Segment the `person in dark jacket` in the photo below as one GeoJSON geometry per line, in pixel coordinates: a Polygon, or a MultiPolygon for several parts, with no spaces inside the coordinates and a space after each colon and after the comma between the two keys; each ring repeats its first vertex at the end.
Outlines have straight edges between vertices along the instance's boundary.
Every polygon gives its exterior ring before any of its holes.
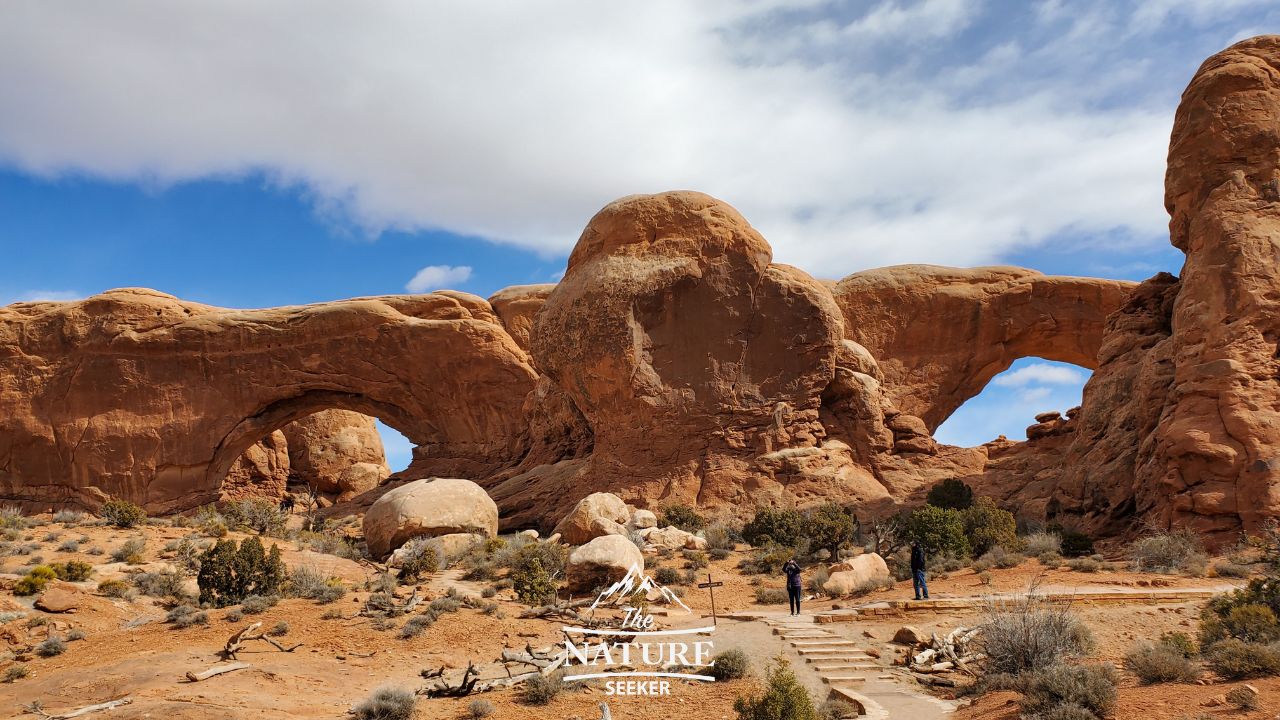
{"type": "Polygon", "coordinates": [[[925,575],[926,571],[926,564],[925,551],[918,542],[913,542],[911,547],[910,560],[915,596],[916,601],[929,598],[925,575]]]}
{"type": "Polygon", "coordinates": [[[798,615],[800,612],[800,603],[802,587],[801,570],[797,562],[793,558],[783,566],[783,570],[787,577],[787,590],[791,615],[798,615]]]}

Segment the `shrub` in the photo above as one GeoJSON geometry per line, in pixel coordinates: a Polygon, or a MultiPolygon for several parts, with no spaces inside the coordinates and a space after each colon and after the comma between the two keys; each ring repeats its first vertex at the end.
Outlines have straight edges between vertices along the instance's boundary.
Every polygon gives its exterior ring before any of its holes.
{"type": "Polygon", "coordinates": [[[67,636],[67,641],[79,641],[85,639],[86,634],[83,630],[76,628],[68,631],[67,636]]]}
{"type": "Polygon", "coordinates": [[[742,534],[745,540],[754,547],[762,547],[772,544],[791,547],[798,545],[802,536],[805,522],[803,514],[793,509],[773,508],[759,508],[753,518],[743,527],[742,534]]]}
{"type": "Polygon", "coordinates": [[[1130,548],[1130,555],[1136,570],[1165,573],[1181,571],[1191,574],[1203,574],[1207,561],[1200,538],[1194,531],[1183,530],[1179,532],[1154,534],[1135,541],[1130,548]]]}
{"type": "Polygon", "coordinates": [[[239,622],[243,619],[244,613],[238,608],[234,608],[226,613],[224,619],[228,622],[239,622]]]}
{"type": "Polygon", "coordinates": [[[906,521],[908,537],[912,540],[918,542],[932,555],[950,555],[960,557],[970,557],[971,549],[965,531],[963,516],[959,511],[926,505],[911,512],[906,521]]]}
{"type": "Polygon", "coordinates": [[[1269,642],[1280,639],[1280,622],[1271,607],[1263,604],[1246,602],[1225,606],[1215,598],[1206,608],[1202,615],[1200,634],[1200,642],[1202,646],[1207,646],[1222,639],[1233,638],[1249,642],[1269,642]]]}
{"type": "Polygon", "coordinates": [[[290,630],[290,626],[288,622],[284,621],[279,621],[267,634],[278,637],[286,635],[290,630]]]}
{"type": "Polygon", "coordinates": [[[704,534],[707,544],[708,550],[713,553],[717,551],[730,551],[735,550],[737,533],[725,523],[717,522],[711,524],[705,529],[704,534]]]}
{"type": "Polygon", "coordinates": [[[706,520],[691,506],[680,504],[673,504],[662,508],[659,520],[659,526],[674,526],[688,532],[696,532],[706,527],[706,520]]]}
{"type": "Polygon", "coordinates": [[[789,598],[786,590],[781,588],[772,588],[758,587],[755,592],[755,599],[758,604],[784,604],[788,602],[789,598]]]}
{"type": "Polygon", "coordinates": [[[78,552],[79,550],[80,543],[77,539],[69,538],[61,543],[58,548],[58,552],[71,553],[78,552]]]}
{"type": "Polygon", "coordinates": [[[930,489],[926,498],[927,504],[938,508],[958,510],[964,510],[970,507],[974,501],[974,495],[972,489],[964,482],[956,478],[949,478],[939,482],[930,489]]]}
{"type": "Polygon", "coordinates": [[[400,571],[397,578],[400,583],[405,584],[412,583],[436,573],[440,568],[440,557],[429,538],[414,538],[403,546],[400,553],[400,571]]]}
{"type": "Polygon", "coordinates": [[[287,515],[279,509],[278,504],[265,497],[245,499],[228,503],[222,508],[221,514],[229,528],[253,531],[260,535],[283,536],[287,521],[287,515]]]}
{"type": "Polygon", "coordinates": [[[1095,553],[1093,541],[1088,535],[1080,531],[1072,529],[1064,529],[1059,531],[1061,548],[1060,553],[1067,557],[1075,557],[1090,556],[1095,553]]]}
{"type": "Polygon", "coordinates": [[[1143,684],[1149,684],[1169,682],[1192,682],[1199,676],[1199,667],[1177,648],[1163,643],[1140,642],[1130,649],[1124,658],[1125,666],[1138,677],[1143,684]]]}
{"type": "Polygon", "coordinates": [[[345,595],[345,590],[340,579],[328,577],[316,569],[310,566],[299,566],[290,570],[287,586],[287,594],[296,597],[315,600],[322,604],[333,602],[345,595]]]}
{"type": "Polygon", "coordinates": [[[749,669],[749,661],[745,652],[740,649],[735,648],[716,654],[709,673],[718,681],[744,678],[747,674],[749,669]]]}
{"type": "Polygon", "coordinates": [[[670,567],[659,567],[654,574],[654,580],[661,585],[668,585],[679,584],[683,580],[680,572],[674,568],[670,567]]]}
{"type": "Polygon", "coordinates": [[[399,637],[403,639],[408,639],[416,637],[433,624],[438,616],[432,612],[424,615],[419,615],[412,618],[402,627],[399,633],[399,637]]]}
{"type": "Polygon", "coordinates": [[[1213,566],[1214,574],[1219,577],[1246,578],[1252,574],[1252,566],[1247,564],[1241,564],[1225,561],[1218,561],[1213,566]]]}
{"type": "Polygon", "coordinates": [[[1225,699],[1231,704],[1242,710],[1255,710],[1258,706],[1258,692],[1246,686],[1240,686],[1233,689],[1226,694],[1225,699]]]}
{"type": "Polygon", "coordinates": [[[206,612],[188,605],[180,605],[170,610],[166,617],[166,621],[171,623],[177,628],[186,628],[195,625],[208,625],[208,616],[206,612]]]}
{"type": "Polygon", "coordinates": [[[709,559],[705,552],[694,550],[683,550],[682,555],[687,562],[685,568],[695,570],[707,567],[709,559]]]}
{"type": "Polygon", "coordinates": [[[1016,550],[1020,548],[1021,542],[1017,535],[1017,526],[1016,519],[1012,513],[999,508],[991,498],[981,497],[972,506],[962,511],[965,536],[971,547],[973,554],[981,555],[998,546],[1008,550],[1016,550]]]}
{"type": "Polygon", "coordinates": [[[1015,567],[1025,561],[1025,557],[1017,553],[1010,552],[998,545],[993,547],[972,563],[972,568],[977,572],[982,572],[993,567],[1007,569],[1015,567]]]}
{"type": "Polygon", "coordinates": [[[496,710],[495,706],[487,700],[483,699],[475,699],[468,705],[467,716],[468,720],[482,720],[492,715],[496,710]]]}
{"type": "Polygon", "coordinates": [[[511,560],[512,570],[510,576],[513,590],[520,601],[530,605],[542,604],[555,598],[557,590],[557,585],[554,578],[563,568],[567,554],[564,547],[558,543],[540,542],[532,542],[521,547],[511,560]]]}
{"type": "Polygon", "coordinates": [[[355,720],[411,720],[416,704],[416,696],[412,691],[388,687],[378,689],[366,699],[354,707],[351,712],[355,720]]]}
{"type": "Polygon", "coordinates": [[[78,582],[83,581],[89,578],[93,571],[93,566],[86,562],[73,560],[63,563],[54,563],[49,566],[55,573],[59,579],[70,582],[78,582]]]}
{"type": "Polygon", "coordinates": [[[1041,670],[1061,661],[1082,656],[1092,647],[1092,637],[1087,627],[1064,605],[1051,603],[1034,593],[1029,593],[1026,597],[1004,602],[994,602],[988,607],[980,638],[988,657],[987,672],[1015,675],[1041,670]]]}
{"type": "Polygon", "coordinates": [[[3,683],[12,683],[20,679],[27,678],[30,674],[28,666],[22,663],[16,663],[6,668],[3,677],[3,683]]]}
{"type": "Polygon", "coordinates": [[[146,542],[144,537],[138,537],[130,538],[112,552],[111,559],[116,562],[123,562],[132,565],[142,564],[145,558],[145,552],[146,542]]]}
{"type": "Polygon", "coordinates": [[[15,595],[24,596],[32,595],[42,591],[49,582],[57,577],[55,572],[52,568],[42,565],[37,565],[27,572],[25,576],[19,579],[13,589],[15,595]]]}
{"type": "Polygon", "coordinates": [[[1062,539],[1057,533],[1039,532],[1025,536],[1022,540],[1023,550],[1028,556],[1037,556],[1050,552],[1059,555],[1062,551],[1062,539]]]}
{"type": "Polygon", "coordinates": [[[840,547],[853,539],[857,526],[857,522],[852,512],[847,508],[836,503],[827,503],[805,512],[802,532],[814,548],[829,550],[832,558],[837,558],[840,547]]]}
{"type": "Polygon", "coordinates": [[[285,578],[286,568],[281,560],[278,546],[273,544],[269,553],[264,552],[261,541],[254,536],[242,541],[238,548],[234,540],[219,540],[201,555],[201,564],[197,579],[200,590],[200,602],[215,607],[224,607],[238,603],[252,595],[274,595],[279,592],[285,578]]]}
{"type": "Polygon", "coordinates": [[[1192,638],[1185,633],[1181,632],[1165,632],[1160,636],[1159,641],[1160,644],[1177,652],[1187,658],[1193,658],[1199,653],[1198,649],[1192,638]]]}
{"type": "Polygon", "coordinates": [[[278,602],[278,598],[273,595],[264,596],[260,595],[251,595],[244,598],[240,605],[241,611],[247,614],[260,614],[275,606],[278,602]]]}
{"type": "Polygon", "coordinates": [[[52,521],[56,523],[60,523],[68,526],[78,524],[84,519],[84,513],[72,510],[59,510],[53,514],[52,521]]]}
{"type": "Polygon", "coordinates": [[[785,659],[778,656],[768,674],[767,685],[760,695],[749,697],[740,697],[735,700],[734,707],[739,720],[818,720],[817,712],[808,693],[798,681],[785,659]]]}
{"type": "Polygon", "coordinates": [[[527,704],[536,705],[545,705],[551,702],[563,689],[563,682],[561,673],[554,673],[550,675],[536,675],[526,682],[523,689],[523,699],[527,704]]]}
{"type": "Polygon", "coordinates": [[[775,575],[780,572],[783,565],[796,555],[793,551],[784,547],[774,547],[774,548],[755,551],[751,557],[743,559],[739,564],[740,569],[750,574],[762,574],[775,575]]]}
{"type": "Polygon", "coordinates": [[[165,570],[161,571],[134,574],[131,579],[137,590],[146,596],[164,598],[181,598],[186,595],[185,588],[186,577],[175,571],[165,570]]]}
{"type": "Polygon", "coordinates": [[[1102,569],[1102,563],[1089,557],[1080,557],[1071,559],[1067,562],[1067,566],[1073,571],[1085,573],[1096,573],[1102,569]]]}
{"type": "Polygon", "coordinates": [[[104,596],[116,598],[123,598],[129,590],[129,585],[125,581],[117,579],[111,579],[100,582],[97,587],[97,591],[104,596]]]}
{"type": "Polygon", "coordinates": [[[1061,712],[1061,708],[1080,708],[1098,717],[1107,715],[1116,703],[1117,672],[1110,664],[1078,665],[1056,664],[1037,671],[1029,676],[1023,685],[1022,710],[1027,714],[1061,712]]]}
{"type": "Polygon", "coordinates": [[[854,718],[858,717],[862,714],[857,706],[842,700],[830,699],[823,703],[817,712],[819,720],[844,720],[847,718],[854,718]]]}
{"type": "Polygon", "coordinates": [[[825,586],[831,576],[826,566],[820,565],[811,572],[807,582],[807,586],[810,591],[816,595],[825,593],[825,586]]]}
{"type": "Polygon", "coordinates": [[[147,517],[146,512],[139,506],[123,499],[111,499],[102,505],[98,514],[109,524],[119,528],[131,528],[145,521],[147,517]]]}
{"type": "Polygon", "coordinates": [[[1205,653],[1206,660],[1210,668],[1221,677],[1232,680],[1269,676],[1280,674],[1280,649],[1273,645],[1246,642],[1235,638],[1229,638],[1209,646],[1205,653]]]}
{"type": "Polygon", "coordinates": [[[52,657],[62,654],[66,649],[66,643],[59,637],[54,635],[37,645],[35,649],[36,654],[42,657],[52,657]]]}

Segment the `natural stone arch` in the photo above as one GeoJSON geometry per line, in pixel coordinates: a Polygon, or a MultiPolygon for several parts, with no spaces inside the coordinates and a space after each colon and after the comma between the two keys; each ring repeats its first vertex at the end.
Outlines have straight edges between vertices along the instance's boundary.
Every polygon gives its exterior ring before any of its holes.
{"type": "Polygon", "coordinates": [[[952,268],[927,265],[903,265],[854,273],[835,284],[832,292],[845,320],[845,336],[866,348],[878,360],[890,398],[902,412],[921,417],[931,432],[967,400],[979,394],[993,378],[1021,357],[1037,357],[1096,369],[1107,316],[1120,307],[1136,283],[1124,281],[1045,275],[1032,270],[1013,267],[952,268]]]}
{"type": "Polygon", "coordinates": [[[0,370],[0,498],[36,505],[96,505],[109,495],[126,498],[159,513],[194,507],[215,493],[229,465],[252,443],[292,419],[330,406],[376,414],[420,446],[412,471],[477,478],[518,462],[528,444],[520,406],[537,379],[526,354],[509,336],[485,300],[463,293],[379,297],[263,310],[232,310],[190,303],[150,290],[125,288],[76,302],[19,304],[0,308],[0,346],[6,354],[0,370]]]}

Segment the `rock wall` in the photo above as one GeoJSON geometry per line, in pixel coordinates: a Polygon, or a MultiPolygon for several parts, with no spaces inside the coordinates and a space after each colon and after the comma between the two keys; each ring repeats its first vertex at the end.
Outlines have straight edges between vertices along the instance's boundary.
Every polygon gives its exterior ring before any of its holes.
{"type": "Polygon", "coordinates": [[[371,489],[390,474],[383,445],[373,417],[344,410],[324,410],[290,423],[282,429],[288,445],[288,472],[296,482],[329,494],[351,494],[371,489]],[[360,472],[348,472],[356,465],[372,466],[360,472]]]}

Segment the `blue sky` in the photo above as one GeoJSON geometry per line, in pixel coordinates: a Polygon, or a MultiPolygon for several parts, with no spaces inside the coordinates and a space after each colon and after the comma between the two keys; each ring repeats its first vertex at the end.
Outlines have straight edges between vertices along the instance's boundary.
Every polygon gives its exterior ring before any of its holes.
{"type": "MultiPolygon", "coordinates": [[[[893,263],[1016,264],[1047,272],[1137,279],[1180,268],[1181,256],[1168,245],[1162,201],[1163,166],[1172,114],[1186,81],[1205,57],[1236,40],[1280,28],[1280,8],[1264,0],[870,0],[862,2],[755,0],[506,3],[199,0],[182,4],[151,0],[14,0],[0,12],[0,301],[80,297],[114,287],[140,284],[213,305],[256,307],[428,289],[440,284],[485,295],[506,285],[554,280],[583,223],[605,202],[625,194],[679,188],[703,189],[736,205],[774,245],[776,258],[829,278],[893,263]]],[[[1080,382],[1054,382],[1049,395],[996,384],[962,409],[982,417],[943,426],[942,439],[971,441],[979,426],[1017,437],[1044,402],[1066,403],[1080,382]]]]}

